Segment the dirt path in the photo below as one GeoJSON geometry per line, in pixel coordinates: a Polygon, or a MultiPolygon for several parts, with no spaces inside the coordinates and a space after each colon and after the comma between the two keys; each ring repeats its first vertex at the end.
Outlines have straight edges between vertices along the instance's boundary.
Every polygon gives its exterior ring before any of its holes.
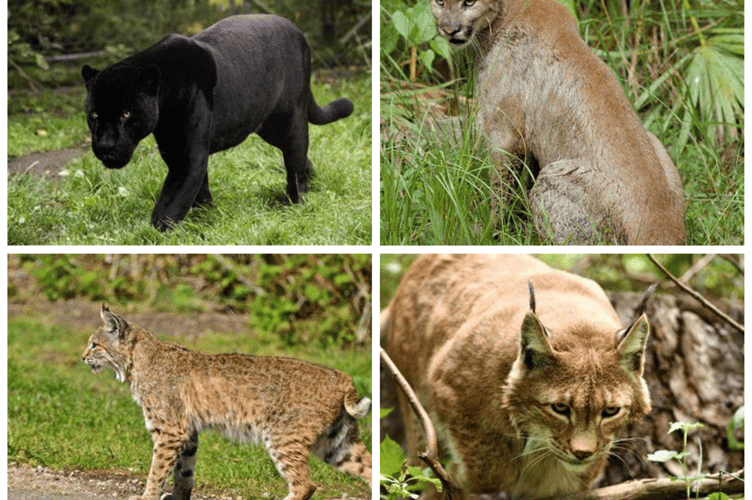
{"type": "MultiPolygon", "coordinates": [[[[81,471],[63,472],[40,467],[33,468],[23,465],[10,464],[8,468],[8,500],[102,500],[125,499],[132,495],[142,494],[144,484],[141,480],[125,474],[102,471],[85,472],[81,471]]],[[[209,494],[194,493],[191,500],[240,500],[240,497],[220,496],[209,494]]]]}
{"type": "Polygon", "coordinates": [[[8,175],[27,173],[41,176],[44,175],[56,180],[68,161],[82,156],[86,153],[87,149],[83,147],[79,147],[47,152],[36,153],[8,159],[8,175]]]}

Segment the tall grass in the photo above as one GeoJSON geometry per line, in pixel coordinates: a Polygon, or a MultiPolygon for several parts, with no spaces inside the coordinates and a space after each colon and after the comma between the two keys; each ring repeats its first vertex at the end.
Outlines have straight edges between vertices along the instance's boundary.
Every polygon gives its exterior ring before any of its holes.
{"type": "MultiPolygon", "coordinates": [[[[577,4],[580,32],[594,51],[612,69],[648,130],[656,134],[668,149],[682,177],[685,192],[687,239],[689,245],[738,245],[744,242],[744,201],[743,84],[742,5],[737,0],[717,2],[710,6],[690,6],[686,1],[668,5],[659,1],[628,4],[631,10],[622,11],[622,3],[590,0],[577,4]]],[[[459,109],[450,103],[472,96],[473,55],[470,50],[455,54],[456,60],[449,66],[438,57],[430,68],[419,64],[425,59],[411,56],[429,47],[401,40],[390,53],[382,53],[381,241],[385,244],[528,245],[542,244],[531,221],[527,194],[533,183],[526,172],[497,222],[489,209],[490,173],[494,166],[472,132],[472,105],[459,109]],[[466,116],[461,142],[455,143],[430,133],[439,114],[466,116]],[[412,82],[406,70],[411,60],[419,65],[412,82]],[[455,70],[461,76],[448,87],[444,84],[455,70]],[[447,88],[438,94],[438,86],[447,88]]],[[[387,0],[382,10],[382,32],[389,32],[392,12],[406,9],[403,0],[387,0]]]]}

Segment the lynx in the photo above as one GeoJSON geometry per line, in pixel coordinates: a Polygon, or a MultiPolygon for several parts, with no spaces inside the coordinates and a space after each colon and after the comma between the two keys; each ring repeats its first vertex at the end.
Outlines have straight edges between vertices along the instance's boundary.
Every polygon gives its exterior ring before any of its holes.
{"type": "Polygon", "coordinates": [[[610,69],[596,56],[579,36],[575,21],[567,9],[555,0],[432,0],[431,7],[436,18],[438,32],[457,47],[475,42],[479,49],[476,80],[476,97],[478,104],[476,127],[492,151],[491,157],[496,167],[492,205],[503,203],[504,193],[515,182],[516,170],[522,169],[521,158],[533,157],[540,168],[530,194],[530,206],[536,229],[542,239],[562,244],[584,244],[603,243],[656,245],[661,244],[680,245],[685,243],[685,211],[680,174],[661,142],[644,128],[610,69]]]}
{"type": "Polygon", "coordinates": [[[297,359],[236,354],[207,354],[191,351],[178,345],[158,340],[149,332],[111,312],[102,305],[101,317],[104,324],[90,338],[82,359],[96,374],[107,368],[112,368],[118,381],[129,383],[134,400],[142,407],[146,425],[154,442],[153,458],[144,493],[129,500],[159,500],[169,475],[174,469],[174,488],[172,494],[163,495],[161,500],[190,500],[199,432],[205,429],[215,429],[237,439],[263,443],[280,473],[287,481],[289,492],[285,500],[301,500],[310,498],[316,488],[310,476],[308,458],[311,451],[329,464],[371,484],[372,456],[358,437],[357,421],[370,410],[370,399],[359,397],[351,377],[338,371],[297,359]]]}
{"type": "MultiPolygon", "coordinates": [[[[615,312],[601,288],[593,281],[550,268],[532,257],[511,255],[419,256],[406,273],[382,319],[387,351],[409,382],[436,425],[443,447],[452,457],[451,471],[467,494],[496,494],[504,490],[514,499],[528,499],[587,490],[603,469],[619,429],[627,423],[637,423],[650,409],[649,392],[642,376],[644,351],[650,327],[643,311],[625,328],[621,326],[615,312]]],[[[400,410],[405,428],[408,455],[414,459],[424,447],[421,426],[400,393],[400,410]]]]}

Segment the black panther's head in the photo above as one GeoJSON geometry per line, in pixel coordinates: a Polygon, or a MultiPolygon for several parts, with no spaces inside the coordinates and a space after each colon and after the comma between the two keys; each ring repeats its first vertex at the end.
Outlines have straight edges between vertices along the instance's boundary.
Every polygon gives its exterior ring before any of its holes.
{"type": "Polygon", "coordinates": [[[86,107],[87,121],[92,137],[92,150],[107,168],[122,168],[128,163],[139,141],[149,135],[155,129],[159,115],[158,102],[159,80],[159,69],[155,66],[144,68],[136,68],[119,63],[101,72],[85,64],[81,71],[87,90],[86,107]]]}

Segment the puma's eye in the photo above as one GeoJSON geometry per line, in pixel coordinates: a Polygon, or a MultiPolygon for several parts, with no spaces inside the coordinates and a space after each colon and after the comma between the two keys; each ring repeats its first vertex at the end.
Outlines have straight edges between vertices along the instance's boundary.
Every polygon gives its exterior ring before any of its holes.
{"type": "Polygon", "coordinates": [[[126,119],[130,117],[131,115],[132,114],[128,111],[124,111],[122,115],[123,118],[126,119]]]}
{"type": "Polygon", "coordinates": [[[621,411],[621,407],[606,407],[602,412],[602,416],[603,418],[607,418],[615,416],[621,411]]]}
{"type": "Polygon", "coordinates": [[[556,413],[561,415],[568,416],[570,412],[570,409],[568,405],[561,403],[555,403],[551,405],[551,409],[556,413]]]}

